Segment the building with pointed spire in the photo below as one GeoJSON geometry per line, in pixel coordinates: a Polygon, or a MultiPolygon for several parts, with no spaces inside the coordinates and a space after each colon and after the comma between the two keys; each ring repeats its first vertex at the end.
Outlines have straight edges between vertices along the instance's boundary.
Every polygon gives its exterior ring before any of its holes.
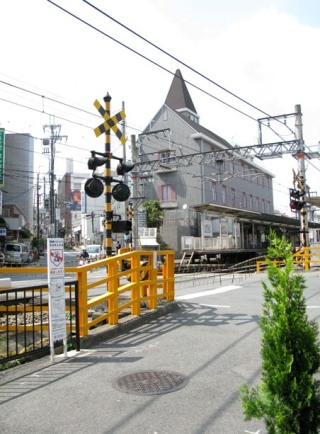
{"type": "MultiPolygon", "coordinates": [[[[154,199],[159,201],[164,212],[164,220],[160,232],[161,238],[171,248],[176,249],[178,259],[188,251],[210,257],[232,253],[240,260],[266,251],[266,237],[271,226],[276,227],[283,225],[284,217],[280,222],[274,214],[272,179],[273,175],[250,159],[236,158],[221,160],[213,160],[211,164],[195,163],[186,166],[178,165],[175,167],[166,165],[166,160],[171,157],[175,157],[206,153],[221,150],[236,149],[231,144],[200,124],[200,118],[179,68],[175,74],[165,101],[138,139],[139,161],[143,162],[158,159],[160,163],[159,169],[151,172],[140,172],[137,181],[137,194],[136,207],[140,207],[144,200],[154,199]]],[[[297,220],[288,218],[285,225],[287,230],[291,227],[293,236],[297,231],[297,220]]]]}

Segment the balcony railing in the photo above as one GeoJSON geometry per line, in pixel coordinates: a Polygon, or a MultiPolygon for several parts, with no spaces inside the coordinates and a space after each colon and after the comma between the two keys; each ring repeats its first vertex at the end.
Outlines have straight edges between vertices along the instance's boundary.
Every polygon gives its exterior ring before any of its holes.
{"type": "Polygon", "coordinates": [[[204,237],[206,238],[186,236],[181,238],[181,246],[182,250],[199,250],[203,251],[218,250],[227,250],[240,248],[240,240],[235,238],[231,236],[223,237],[204,237]]]}

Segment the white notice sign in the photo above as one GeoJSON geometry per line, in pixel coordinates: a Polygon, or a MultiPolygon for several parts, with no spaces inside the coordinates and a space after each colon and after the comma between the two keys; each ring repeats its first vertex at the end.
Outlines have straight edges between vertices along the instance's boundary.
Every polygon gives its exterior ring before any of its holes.
{"type": "Polygon", "coordinates": [[[48,256],[47,260],[48,274],[49,298],[49,312],[50,334],[50,343],[51,357],[53,361],[54,347],[54,342],[58,340],[64,340],[64,351],[66,356],[66,324],[65,301],[64,263],[64,244],[63,239],[56,238],[47,240],[47,250],[48,256]]]}

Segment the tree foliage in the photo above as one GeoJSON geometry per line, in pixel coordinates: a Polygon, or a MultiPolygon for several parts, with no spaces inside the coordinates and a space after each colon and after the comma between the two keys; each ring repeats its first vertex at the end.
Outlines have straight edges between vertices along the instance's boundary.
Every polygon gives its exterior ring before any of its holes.
{"type": "Polygon", "coordinates": [[[292,246],[284,237],[278,238],[271,232],[267,261],[267,274],[271,287],[263,281],[264,295],[263,311],[260,322],[262,337],[261,351],[262,363],[261,383],[250,390],[247,384],[243,385],[241,389],[241,397],[246,421],[255,418],[264,420],[269,434],[290,434],[294,433],[305,434],[319,433],[320,424],[320,396],[319,381],[314,378],[320,366],[320,348],[318,340],[318,327],[314,321],[309,321],[306,312],[306,304],[304,296],[305,282],[303,275],[294,272],[292,246]],[[272,258],[280,258],[284,260],[285,264],[283,268],[279,268],[272,262],[272,258]]]}
{"type": "Polygon", "coordinates": [[[147,227],[151,227],[158,228],[161,226],[164,213],[163,209],[161,208],[160,203],[158,200],[148,200],[143,203],[143,207],[146,209],[147,215],[147,227]]]}

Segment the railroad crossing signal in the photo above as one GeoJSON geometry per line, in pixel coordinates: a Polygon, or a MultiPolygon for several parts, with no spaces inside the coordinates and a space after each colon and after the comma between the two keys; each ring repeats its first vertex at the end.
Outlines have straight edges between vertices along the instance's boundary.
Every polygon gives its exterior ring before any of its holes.
{"type": "Polygon", "coordinates": [[[304,200],[303,201],[304,191],[296,189],[289,189],[290,195],[290,205],[291,211],[296,212],[301,211],[302,209],[305,205],[306,204],[304,200]]]}
{"type": "Polygon", "coordinates": [[[115,115],[111,117],[109,115],[99,102],[98,100],[95,100],[94,105],[105,120],[102,124],[95,128],[94,130],[96,137],[97,137],[104,133],[111,128],[123,145],[125,144],[127,139],[117,126],[116,124],[122,120],[125,119],[126,115],[124,110],[122,110],[115,115]]]}

